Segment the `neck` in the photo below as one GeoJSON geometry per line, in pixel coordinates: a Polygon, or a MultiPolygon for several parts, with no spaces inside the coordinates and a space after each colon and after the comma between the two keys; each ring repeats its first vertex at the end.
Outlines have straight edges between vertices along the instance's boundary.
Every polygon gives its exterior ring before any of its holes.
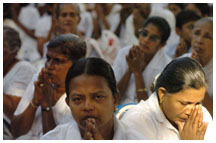
{"type": "Polygon", "coordinates": [[[166,115],[163,109],[163,108],[162,104],[159,103],[160,108],[163,113],[168,121],[178,130],[178,127],[177,126],[173,121],[169,120],[169,119],[166,115]]]}

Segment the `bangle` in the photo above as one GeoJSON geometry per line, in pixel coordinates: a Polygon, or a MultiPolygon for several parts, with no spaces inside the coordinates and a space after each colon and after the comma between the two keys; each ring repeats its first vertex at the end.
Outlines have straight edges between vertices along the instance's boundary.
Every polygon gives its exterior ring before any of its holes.
{"type": "Polygon", "coordinates": [[[51,107],[45,107],[40,109],[42,109],[42,111],[45,111],[46,112],[51,110],[51,107]]]}
{"type": "Polygon", "coordinates": [[[37,108],[39,106],[34,105],[33,101],[31,99],[31,103],[30,101],[32,107],[37,108]]]}
{"type": "Polygon", "coordinates": [[[147,88],[140,88],[142,89],[137,89],[137,92],[147,92],[147,88]]]}

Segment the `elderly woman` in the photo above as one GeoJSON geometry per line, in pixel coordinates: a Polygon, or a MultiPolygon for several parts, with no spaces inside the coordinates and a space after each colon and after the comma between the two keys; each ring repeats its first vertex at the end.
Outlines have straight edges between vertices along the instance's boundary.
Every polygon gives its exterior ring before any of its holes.
{"type": "Polygon", "coordinates": [[[205,74],[200,64],[194,60],[185,56],[184,58],[175,59],[167,65],[163,71],[155,81],[154,84],[154,92],[147,101],[142,101],[133,108],[126,112],[122,119],[123,122],[132,127],[133,127],[147,137],[147,139],[170,139],[174,140],[183,139],[196,139],[200,140],[204,139],[205,134],[208,124],[207,122],[211,122],[211,117],[207,110],[201,105],[202,100],[204,99],[207,87],[206,81],[205,74]]]}
{"type": "Polygon", "coordinates": [[[85,56],[86,52],[86,43],[81,39],[77,36],[72,34],[65,34],[57,37],[49,42],[48,46],[47,59],[45,67],[40,71],[40,73],[34,76],[33,80],[28,87],[17,108],[15,112],[11,124],[12,132],[16,138],[22,135],[26,135],[19,138],[23,139],[38,139],[45,133],[52,129],[57,125],[63,123],[67,121],[63,121],[67,114],[71,115],[68,107],[65,102],[65,78],[68,70],[73,63],[77,60],[85,56]]]}
{"type": "Polygon", "coordinates": [[[142,135],[124,124],[115,117],[113,113],[114,112],[119,99],[119,95],[113,71],[110,65],[105,61],[99,58],[88,58],[86,59],[81,59],[72,65],[68,72],[66,79],[66,90],[67,96],[66,101],[71,110],[73,116],[75,120],[62,125],[57,126],[55,129],[49,132],[42,137],[42,139],[58,139],[62,140],[65,139],[80,140],[85,139],[98,140],[115,140],[138,139],[145,139],[142,135]]]}
{"type": "MultiPolygon", "coordinates": [[[[24,92],[36,71],[30,63],[25,61],[21,61],[16,58],[16,57],[21,45],[21,41],[18,33],[13,29],[9,27],[5,26],[3,28],[3,102],[4,119],[4,123],[9,124],[15,110],[20,100],[24,93],[24,92]]],[[[12,139],[12,138],[4,136],[4,139],[12,139]]]]}

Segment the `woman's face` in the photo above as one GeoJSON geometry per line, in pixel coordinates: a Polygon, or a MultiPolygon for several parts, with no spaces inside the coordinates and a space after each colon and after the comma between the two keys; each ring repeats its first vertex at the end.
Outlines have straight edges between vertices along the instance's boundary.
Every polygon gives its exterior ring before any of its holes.
{"type": "Polygon", "coordinates": [[[63,54],[61,54],[59,50],[51,49],[53,48],[48,48],[47,57],[46,65],[45,66],[47,70],[48,77],[52,82],[54,84],[59,87],[64,87],[65,83],[65,80],[68,69],[71,67],[72,63],[72,61],[67,57],[63,54]]]}
{"type": "Polygon", "coordinates": [[[74,5],[70,4],[63,4],[61,7],[58,19],[57,18],[60,29],[61,34],[65,34],[70,33],[76,34],[78,23],[79,25],[80,19],[79,14],[77,10],[74,5]]]}
{"type": "MultiPolygon", "coordinates": [[[[191,112],[191,109],[196,106],[194,105],[200,104],[202,100],[203,100],[205,95],[206,89],[205,87],[201,87],[200,89],[196,89],[190,88],[185,89],[177,93],[171,94],[169,94],[165,93],[164,95],[160,96],[160,92],[158,92],[160,97],[160,100],[163,102],[159,104],[163,112],[168,119],[171,123],[175,123],[173,122],[178,121],[183,122],[187,120],[191,112]]],[[[160,88],[159,89],[160,91],[160,88]]]]}
{"type": "Polygon", "coordinates": [[[82,74],[72,79],[69,86],[69,99],[65,99],[70,107],[73,116],[76,122],[77,122],[81,132],[85,130],[87,120],[92,118],[95,119],[96,123],[96,127],[101,131],[108,128],[108,127],[112,127],[113,123],[113,113],[115,109],[115,105],[116,101],[113,97],[111,90],[108,85],[107,81],[102,76],[82,74]]]}
{"type": "Polygon", "coordinates": [[[213,57],[213,27],[212,23],[208,22],[201,22],[197,24],[196,24],[193,31],[192,36],[192,58],[196,59],[202,66],[205,66],[213,57]]]}
{"type": "Polygon", "coordinates": [[[150,23],[145,27],[143,28],[141,34],[140,32],[139,41],[139,45],[141,49],[145,54],[146,55],[151,55],[151,56],[155,55],[155,54],[161,46],[161,34],[158,28],[158,27],[151,23],[150,23]]]}

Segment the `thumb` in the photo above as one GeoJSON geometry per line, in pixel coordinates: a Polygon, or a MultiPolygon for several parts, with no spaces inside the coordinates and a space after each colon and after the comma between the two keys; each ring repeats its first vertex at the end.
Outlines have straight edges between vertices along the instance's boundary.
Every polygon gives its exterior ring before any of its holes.
{"type": "Polygon", "coordinates": [[[179,127],[178,128],[180,135],[182,131],[185,123],[184,122],[176,121],[175,120],[175,124],[179,127]]]}

